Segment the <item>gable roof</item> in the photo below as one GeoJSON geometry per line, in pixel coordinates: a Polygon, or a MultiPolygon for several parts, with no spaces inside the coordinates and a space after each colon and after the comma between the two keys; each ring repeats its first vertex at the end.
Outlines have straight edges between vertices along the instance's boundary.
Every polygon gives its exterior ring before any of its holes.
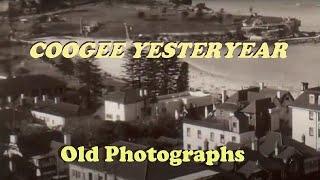
{"type": "Polygon", "coordinates": [[[79,105],[62,102],[55,103],[55,102],[51,100],[47,100],[45,101],[39,101],[32,109],[33,111],[40,112],[53,115],[65,117],[70,117],[78,115],[79,107],[79,105]]]}
{"type": "Polygon", "coordinates": [[[185,124],[189,124],[202,127],[216,129],[220,130],[225,131],[233,132],[231,127],[229,126],[229,122],[230,120],[235,118],[236,119],[239,121],[239,133],[241,133],[249,131],[249,127],[247,125],[248,121],[248,117],[244,115],[244,114],[240,112],[236,112],[235,114],[234,112],[234,116],[231,116],[227,119],[218,119],[220,118],[214,119],[196,120],[188,120],[184,121],[185,124]]]}
{"type": "Polygon", "coordinates": [[[266,157],[270,156],[274,151],[275,149],[276,143],[278,148],[279,147],[283,145],[282,142],[282,138],[281,133],[275,132],[270,132],[264,137],[264,141],[263,143],[259,145],[259,149],[260,153],[266,157]]]}
{"type": "Polygon", "coordinates": [[[279,158],[285,161],[286,162],[288,162],[288,159],[293,156],[297,154],[302,156],[302,153],[301,153],[295,148],[291,146],[288,146],[284,148],[281,152],[276,158],[279,158]]]}
{"type": "Polygon", "coordinates": [[[243,174],[247,179],[253,174],[263,171],[263,169],[258,165],[260,164],[256,164],[258,163],[253,161],[249,161],[238,170],[236,171],[239,173],[243,174]]]}
{"type": "MultiPolygon", "coordinates": [[[[256,106],[255,104],[257,100],[268,98],[271,98],[271,102],[272,102],[276,99],[278,99],[280,103],[283,102],[285,95],[289,95],[292,97],[289,91],[275,89],[269,88],[264,88],[260,90],[259,87],[249,87],[249,88],[241,90],[238,91],[231,96],[230,97],[226,102],[220,105],[217,105],[217,108],[222,109],[228,110],[235,111],[242,109],[241,111],[244,112],[251,113],[255,113],[256,106]],[[280,93],[280,98],[277,97],[278,93],[280,93]]],[[[269,106],[271,108],[275,107],[275,104],[270,103],[269,106]]]]}
{"type": "MultiPolygon", "coordinates": [[[[256,104],[257,100],[253,100],[255,101],[250,102],[250,104],[240,111],[246,113],[254,114],[258,111],[256,111],[257,106],[256,104]]],[[[274,103],[271,102],[271,100],[267,103],[266,101],[265,107],[269,109],[271,109],[275,107],[276,107],[274,103]]]]}
{"type": "Polygon", "coordinates": [[[130,104],[142,101],[143,99],[144,98],[140,97],[139,90],[137,89],[130,89],[128,90],[118,91],[111,93],[106,96],[106,100],[108,101],[115,102],[123,104],[130,104]]]}
{"type": "Polygon", "coordinates": [[[32,91],[33,90],[46,89],[50,89],[67,86],[65,84],[65,83],[52,77],[45,75],[29,75],[25,76],[19,76],[14,78],[4,79],[0,80],[0,96],[6,96],[10,95],[19,94],[32,91]]]}
{"type": "Polygon", "coordinates": [[[297,98],[296,99],[291,106],[291,107],[295,107],[307,109],[316,110],[320,110],[320,105],[318,104],[320,92],[320,87],[314,87],[316,88],[311,88],[306,90],[297,98]],[[309,95],[311,94],[315,95],[315,102],[314,104],[310,104],[309,101],[309,95]]]}

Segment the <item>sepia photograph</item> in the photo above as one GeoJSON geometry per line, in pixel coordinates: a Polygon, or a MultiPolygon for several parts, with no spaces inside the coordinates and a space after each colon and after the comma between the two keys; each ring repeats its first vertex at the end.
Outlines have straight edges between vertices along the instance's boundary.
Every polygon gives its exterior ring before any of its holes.
{"type": "Polygon", "coordinates": [[[303,179],[320,180],[320,0],[0,0],[0,180],[298,180],[303,179]]]}

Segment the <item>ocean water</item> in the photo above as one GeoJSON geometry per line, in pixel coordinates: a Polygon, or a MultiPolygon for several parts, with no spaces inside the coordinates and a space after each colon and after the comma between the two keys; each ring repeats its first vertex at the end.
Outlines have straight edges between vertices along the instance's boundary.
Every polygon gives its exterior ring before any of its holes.
{"type": "MultiPolygon", "coordinates": [[[[315,44],[309,43],[307,44],[290,45],[288,51],[288,58],[284,60],[244,59],[240,60],[236,58],[229,60],[219,59],[221,60],[189,60],[190,64],[205,72],[227,79],[237,84],[250,85],[262,81],[270,86],[293,87],[300,87],[300,81],[308,81],[312,85],[320,85],[320,44],[315,44]]],[[[218,10],[223,7],[227,12],[238,14],[249,14],[249,8],[252,7],[254,11],[262,15],[289,17],[295,17],[302,20],[302,30],[311,31],[320,31],[320,0],[260,0],[194,0],[194,4],[201,2],[205,2],[208,7],[218,10]]],[[[119,77],[123,76],[122,59],[112,60],[102,59],[95,61],[103,71],[119,77]]],[[[57,40],[57,37],[49,37],[44,39],[47,41],[57,40]]],[[[206,83],[217,85],[215,81],[208,80],[206,83]]],[[[80,41],[84,41],[84,38],[71,38],[80,41]]],[[[68,40],[68,38],[60,37],[61,39],[68,40]]]]}
{"type": "MultiPolygon", "coordinates": [[[[271,86],[294,87],[300,86],[300,81],[307,81],[314,85],[320,85],[320,44],[306,43],[308,44],[289,45],[288,52],[288,58],[284,60],[246,59],[240,59],[235,58],[231,60],[227,60],[223,59],[219,60],[190,60],[189,63],[194,66],[204,71],[220,77],[224,77],[237,83],[241,82],[244,83],[253,84],[262,81],[271,86]]],[[[216,9],[224,8],[226,12],[241,14],[249,14],[249,8],[252,7],[254,11],[262,15],[267,15],[287,17],[295,17],[302,20],[302,30],[311,31],[316,31],[320,32],[320,0],[268,0],[270,1],[262,0],[195,0],[194,3],[205,2],[208,7],[216,9]]]]}
{"type": "Polygon", "coordinates": [[[254,12],[257,12],[258,14],[271,16],[290,17],[294,17],[299,19],[302,21],[302,25],[301,30],[312,31],[320,31],[320,0],[193,0],[194,5],[198,3],[203,2],[210,8],[217,10],[223,8],[226,12],[238,14],[249,14],[250,7],[252,7],[254,12]]]}

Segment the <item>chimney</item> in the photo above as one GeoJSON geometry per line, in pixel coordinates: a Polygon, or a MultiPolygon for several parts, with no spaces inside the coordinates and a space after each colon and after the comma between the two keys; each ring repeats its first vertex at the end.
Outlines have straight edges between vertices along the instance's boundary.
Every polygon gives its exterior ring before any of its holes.
{"type": "Polygon", "coordinates": [[[258,151],[258,141],[257,137],[254,137],[251,142],[251,150],[254,151],[258,151]]]}
{"type": "Polygon", "coordinates": [[[260,82],[259,85],[260,90],[263,90],[264,86],[264,82],[260,82]]]}
{"type": "Polygon", "coordinates": [[[308,87],[309,83],[307,82],[302,82],[302,91],[304,91],[308,89],[308,87]]]}
{"type": "Polygon", "coordinates": [[[46,101],[47,97],[47,95],[42,95],[42,101],[46,101]]]}
{"type": "Polygon", "coordinates": [[[281,97],[281,91],[277,91],[277,98],[280,99],[281,97]]]}
{"type": "Polygon", "coordinates": [[[178,120],[180,115],[177,109],[175,109],[175,120],[178,120]]]}
{"type": "Polygon", "coordinates": [[[256,166],[260,166],[259,160],[256,161],[256,166]]]}
{"type": "Polygon", "coordinates": [[[227,90],[222,90],[221,95],[221,102],[224,103],[225,103],[227,94],[226,91],[227,90]]]}
{"type": "Polygon", "coordinates": [[[209,106],[205,106],[205,118],[207,118],[209,113],[208,110],[209,112],[208,107],[209,106]]]}
{"type": "Polygon", "coordinates": [[[37,104],[38,102],[38,97],[34,97],[34,104],[37,104]]]}
{"type": "Polygon", "coordinates": [[[60,100],[58,99],[60,98],[56,97],[54,99],[54,103],[57,104],[58,104],[60,100]]]}
{"type": "Polygon", "coordinates": [[[9,137],[9,143],[12,144],[17,144],[18,140],[18,139],[17,135],[13,134],[12,133],[9,137]]]}
{"type": "Polygon", "coordinates": [[[12,102],[11,96],[8,96],[7,98],[7,102],[10,103],[12,102]]]}
{"type": "Polygon", "coordinates": [[[276,140],[274,152],[276,158],[279,154],[278,143],[276,140]]]}
{"type": "Polygon", "coordinates": [[[64,144],[67,145],[71,145],[71,135],[69,134],[64,134],[64,144]]]}

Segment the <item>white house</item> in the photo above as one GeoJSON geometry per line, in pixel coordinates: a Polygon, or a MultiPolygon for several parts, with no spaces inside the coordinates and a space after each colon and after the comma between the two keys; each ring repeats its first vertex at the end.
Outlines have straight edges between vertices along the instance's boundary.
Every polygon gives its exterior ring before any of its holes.
{"type": "Polygon", "coordinates": [[[5,1],[0,1],[0,12],[7,12],[9,8],[9,1],[7,0],[3,0],[5,1]]]}
{"type": "Polygon", "coordinates": [[[309,89],[305,88],[303,93],[298,97],[290,107],[292,115],[292,138],[299,142],[301,142],[308,146],[313,148],[318,151],[320,151],[320,87],[317,87],[309,89]]]}
{"type": "Polygon", "coordinates": [[[187,92],[183,92],[165,95],[159,96],[157,96],[157,101],[152,107],[152,114],[156,116],[160,114],[166,113],[169,117],[175,118],[184,111],[184,108],[188,109],[189,108],[200,108],[202,112],[198,112],[200,113],[202,117],[207,117],[208,113],[213,110],[213,97],[211,94],[202,92],[203,91],[185,91],[187,92]]]}
{"type": "Polygon", "coordinates": [[[254,130],[250,129],[248,119],[244,114],[240,113],[236,113],[232,115],[227,119],[217,119],[199,120],[195,120],[187,121],[183,123],[183,143],[184,149],[216,149],[216,147],[225,145],[229,142],[232,142],[241,144],[245,144],[250,142],[255,136],[254,130]]]}
{"type": "Polygon", "coordinates": [[[31,114],[37,119],[41,120],[51,129],[60,129],[64,127],[68,118],[73,117],[78,115],[79,107],[78,105],[62,102],[60,102],[58,98],[53,99],[55,100],[50,100],[46,98],[47,97],[43,95],[42,100],[38,100],[38,97],[34,97],[34,106],[31,110],[31,114]]]}
{"type": "Polygon", "coordinates": [[[127,90],[115,92],[108,95],[105,100],[105,120],[116,121],[131,121],[141,119],[143,116],[143,111],[145,103],[144,104],[143,98],[146,93],[143,91],[138,90],[134,89],[129,89],[131,90],[127,90]]]}

